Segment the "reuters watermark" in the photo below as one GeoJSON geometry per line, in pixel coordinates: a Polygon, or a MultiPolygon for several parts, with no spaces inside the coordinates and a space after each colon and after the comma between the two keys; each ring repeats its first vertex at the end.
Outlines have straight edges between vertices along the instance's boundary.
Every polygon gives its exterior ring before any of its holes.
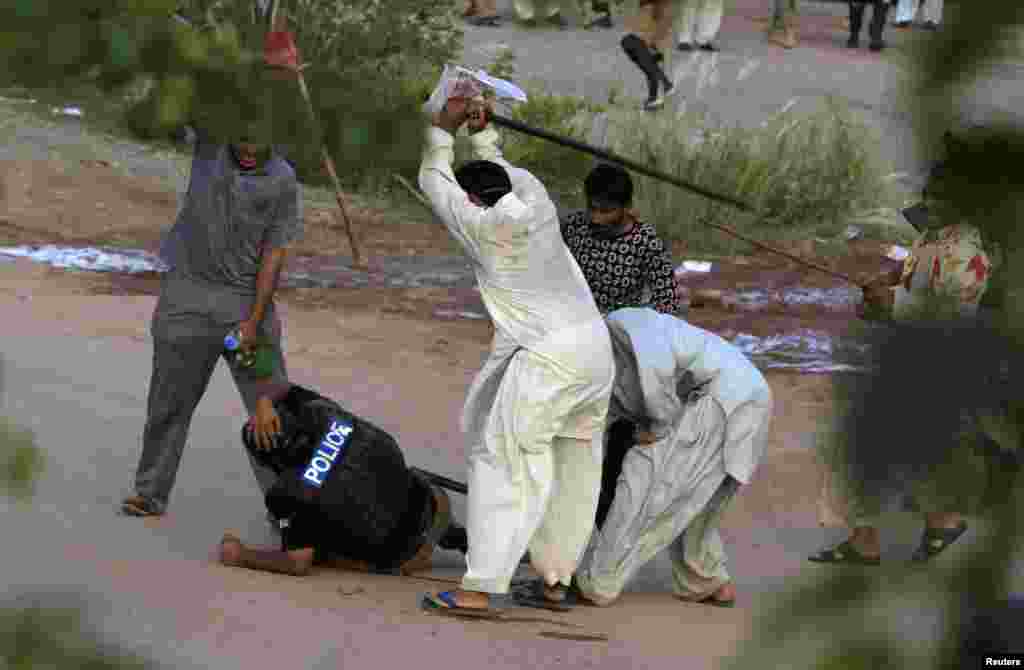
{"type": "Polygon", "coordinates": [[[980,658],[980,667],[989,668],[1024,668],[1024,654],[986,654],[980,658]]]}

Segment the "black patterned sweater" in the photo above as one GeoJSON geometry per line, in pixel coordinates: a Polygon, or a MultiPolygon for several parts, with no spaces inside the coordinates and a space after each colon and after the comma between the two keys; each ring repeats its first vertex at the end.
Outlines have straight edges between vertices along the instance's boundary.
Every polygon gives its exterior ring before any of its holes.
{"type": "Polygon", "coordinates": [[[580,267],[590,288],[601,313],[606,314],[622,307],[650,307],[662,313],[674,314],[680,311],[679,300],[675,290],[674,268],[669,251],[651,224],[638,222],[628,234],[608,240],[592,236],[588,213],[582,209],[569,215],[562,222],[561,228],[564,241],[580,267]],[[644,288],[650,288],[650,301],[644,300],[644,288]]]}

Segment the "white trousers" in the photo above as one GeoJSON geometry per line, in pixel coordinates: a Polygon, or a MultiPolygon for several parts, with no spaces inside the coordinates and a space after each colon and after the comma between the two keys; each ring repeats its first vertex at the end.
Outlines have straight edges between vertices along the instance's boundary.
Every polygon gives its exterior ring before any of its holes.
{"type": "Polygon", "coordinates": [[[555,582],[568,586],[593,529],[601,480],[601,443],[599,439],[589,442],[572,438],[555,437],[549,450],[539,453],[520,452],[503,463],[478,453],[470,461],[467,525],[469,550],[466,557],[467,567],[461,586],[467,590],[497,594],[508,593],[512,578],[524,553],[529,550],[533,568],[552,586],[555,582]]]}
{"type": "Polygon", "coordinates": [[[722,515],[740,485],[725,472],[724,447],[727,427],[724,413],[716,400],[709,395],[688,407],[676,431],[651,445],[635,445],[626,454],[611,507],[601,529],[594,533],[577,572],[576,579],[584,596],[603,606],[614,602],[641,568],[667,547],[672,560],[675,592],[682,598],[695,600],[706,597],[730,580],[725,552],[718,530],[722,515]]]}
{"type": "Polygon", "coordinates": [[[706,44],[713,42],[720,30],[723,14],[723,6],[724,0],[682,0],[679,7],[675,25],[677,43],[706,44]]]}
{"type": "Polygon", "coordinates": [[[467,528],[468,537],[467,570],[461,583],[465,590],[497,594],[506,593],[523,554],[529,550],[534,569],[552,586],[555,582],[568,586],[593,530],[601,483],[604,422],[613,377],[575,410],[580,414],[596,414],[601,420],[590,423],[591,436],[576,435],[570,437],[540,430],[522,432],[523,417],[543,409],[532,406],[531,393],[555,381],[557,374],[528,352],[518,352],[501,381],[502,388],[490,418],[491,426],[471,449],[469,458],[467,528]],[[521,412],[510,411],[501,404],[520,402],[521,412]]]}
{"type": "Polygon", "coordinates": [[[898,23],[912,22],[918,13],[919,8],[924,22],[941,23],[943,11],[943,0],[924,0],[923,4],[919,5],[920,0],[899,0],[895,21],[898,23]]]}

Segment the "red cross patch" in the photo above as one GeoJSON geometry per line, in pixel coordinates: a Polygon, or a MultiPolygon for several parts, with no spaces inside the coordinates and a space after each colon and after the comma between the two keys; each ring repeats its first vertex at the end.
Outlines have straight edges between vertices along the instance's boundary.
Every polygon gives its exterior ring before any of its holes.
{"type": "Polygon", "coordinates": [[[987,277],[988,268],[983,257],[980,255],[975,255],[968,265],[968,269],[974,271],[978,282],[982,281],[987,277]]]}

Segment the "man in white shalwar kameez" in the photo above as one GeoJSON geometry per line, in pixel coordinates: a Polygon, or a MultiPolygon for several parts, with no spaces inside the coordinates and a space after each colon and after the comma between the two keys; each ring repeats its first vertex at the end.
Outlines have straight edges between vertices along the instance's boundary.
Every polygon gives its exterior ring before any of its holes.
{"type": "Polygon", "coordinates": [[[481,295],[496,330],[491,355],[471,386],[463,412],[462,426],[469,440],[467,571],[460,589],[426,596],[424,606],[449,609],[489,609],[495,602],[489,595],[508,594],[514,571],[527,550],[534,568],[544,579],[548,598],[562,601],[593,528],[600,487],[603,435],[615,368],[607,330],[582,273],[562,239],[556,209],[541,182],[530,173],[507,163],[497,146],[498,134],[486,124],[487,106],[469,90],[445,95],[446,102],[428,130],[427,147],[418,179],[435,212],[472,261],[481,295]],[[475,162],[452,172],[454,133],[468,119],[475,162]],[[494,183],[483,189],[473,183],[496,169],[512,189],[496,198],[494,183]]]}
{"type": "Polygon", "coordinates": [[[617,370],[609,418],[625,418],[638,425],[638,443],[627,451],[608,515],[591,539],[574,581],[582,599],[601,606],[613,604],[639,569],[663,549],[670,549],[676,596],[685,600],[730,607],[735,602],[735,589],[726,566],[727,559],[718,529],[723,513],[740,486],[749,482],[765,450],[772,408],[772,395],[766,380],[740,350],[718,336],[691,325],[681,319],[646,308],[624,308],[607,316],[617,370]]]}

